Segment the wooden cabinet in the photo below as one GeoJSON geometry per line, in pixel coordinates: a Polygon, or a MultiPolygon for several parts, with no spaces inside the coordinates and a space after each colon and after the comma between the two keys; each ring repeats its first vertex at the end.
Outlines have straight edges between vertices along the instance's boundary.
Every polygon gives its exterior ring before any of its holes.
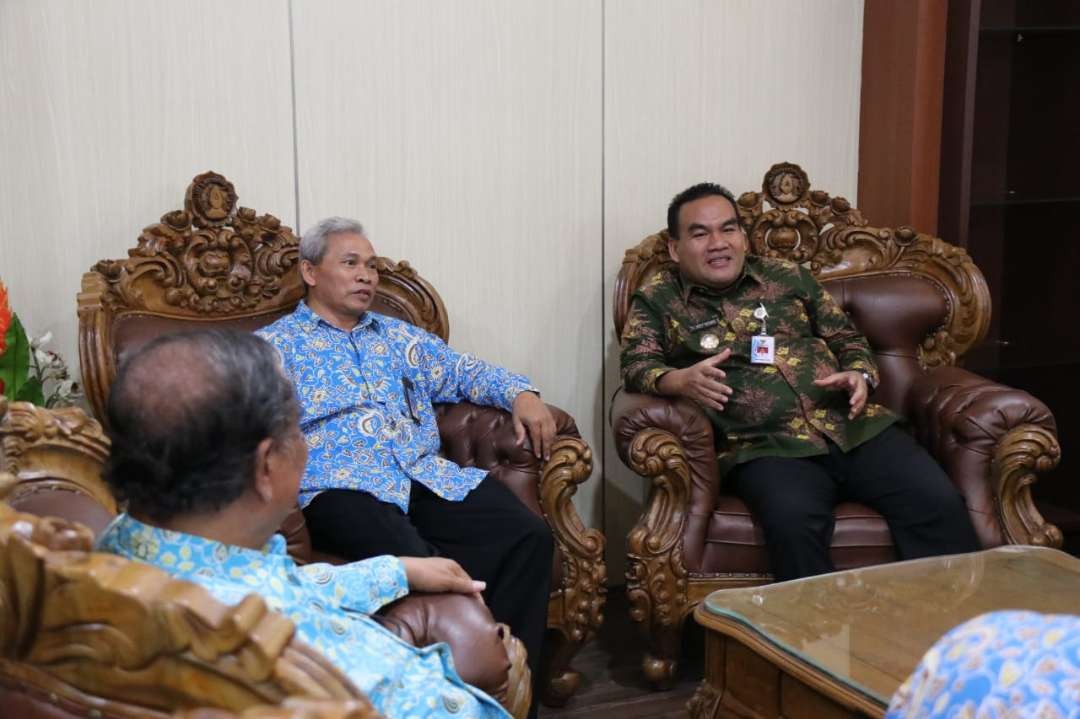
{"type": "Polygon", "coordinates": [[[1080,269],[1080,0],[951,0],[947,19],[938,230],[942,238],[965,247],[988,278],[995,313],[986,342],[969,356],[968,367],[1035,394],[1049,405],[1058,421],[1063,460],[1056,472],[1035,486],[1035,496],[1050,520],[1075,525],[1074,531],[1080,534],[1080,441],[1080,293],[1075,276],[1080,269]]]}

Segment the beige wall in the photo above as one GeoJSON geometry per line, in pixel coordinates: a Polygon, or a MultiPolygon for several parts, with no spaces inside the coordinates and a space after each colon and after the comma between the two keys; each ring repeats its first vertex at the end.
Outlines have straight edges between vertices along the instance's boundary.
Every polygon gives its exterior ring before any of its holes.
{"type": "Polygon", "coordinates": [[[440,290],[451,316],[451,344],[530,374],[549,400],[571,412],[596,453],[595,477],[576,499],[586,521],[608,532],[612,583],[620,583],[625,537],[645,490],[619,463],[607,441],[606,400],[617,385],[617,355],[608,307],[622,251],[662,225],[667,198],[686,185],[704,178],[720,179],[737,192],[756,187],[769,163],[786,159],[804,164],[814,183],[855,200],[862,7],[860,0],[432,0],[422,1],[200,0],[0,0],[0,275],[9,285],[15,308],[34,332],[54,331],[56,348],[76,361],[75,295],[81,274],[98,259],[121,257],[143,227],[180,204],[188,180],[212,168],[234,181],[242,203],[301,229],[327,213],[353,215],[365,222],[380,253],[409,260],[440,290]]]}

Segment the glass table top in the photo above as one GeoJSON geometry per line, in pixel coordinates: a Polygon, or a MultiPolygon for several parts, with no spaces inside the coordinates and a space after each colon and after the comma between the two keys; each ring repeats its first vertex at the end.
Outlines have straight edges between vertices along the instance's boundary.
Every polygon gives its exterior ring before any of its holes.
{"type": "Polygon", "coordinates": [[[706,626],[727,635],[769,645],[884,705],[933,643],[951,628],[985,612],[1006,609],[1023,609],[1049,613],[1080,614],[1080,560],[1057,550],[1036,547],[1010,546],[969,554],[930,558],[862,568],[758,587],[718,590],[706,597],[698,618],[706,626]]]}

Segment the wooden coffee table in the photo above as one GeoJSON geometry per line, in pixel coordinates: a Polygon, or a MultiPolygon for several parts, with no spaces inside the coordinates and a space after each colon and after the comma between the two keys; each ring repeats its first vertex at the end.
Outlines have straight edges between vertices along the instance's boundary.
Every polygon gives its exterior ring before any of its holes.
{"type": "Polygon", "coordinates": [[[976,553],[909,561],[840,572],[765,586],[714,591],[695,611],[695,619],[707,629],[705,679],[689,706],[692,717],[770,717],[827,719],[833,717],[882,717],[893,693],[915,668],[925,651],[949,629],[984,612],[1002,609],[1025,609],[1048,613],[1080,613],[1080,561],[1060,551],[1034,547],[1008,546],[976,553]]]}

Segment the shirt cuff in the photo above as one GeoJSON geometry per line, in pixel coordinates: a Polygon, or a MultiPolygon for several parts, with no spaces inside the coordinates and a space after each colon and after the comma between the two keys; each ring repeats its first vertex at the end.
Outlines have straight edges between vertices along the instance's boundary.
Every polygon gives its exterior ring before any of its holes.
{"type": "Polygon", "coordinates": [[[540,392],[538,388],[526,383],[514,384],[508,387],[503,397],[505,404],[504,410],[508,411],[512,411],[513,403],[520,394],[524,392],[532,392],[540,397],[540,392]]]}

